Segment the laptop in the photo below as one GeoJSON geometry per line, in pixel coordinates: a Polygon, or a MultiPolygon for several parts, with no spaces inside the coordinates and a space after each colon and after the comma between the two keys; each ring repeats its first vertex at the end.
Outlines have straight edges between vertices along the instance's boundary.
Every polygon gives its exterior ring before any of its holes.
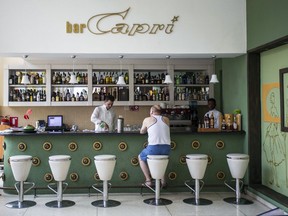
{"type": "Polygon", "coordinates": [[[47,118],[47,125],[45,129],[47,131],[60,131],[64,129],[63,124],[63,116],[61,115],[48,115],[47,118]]]}

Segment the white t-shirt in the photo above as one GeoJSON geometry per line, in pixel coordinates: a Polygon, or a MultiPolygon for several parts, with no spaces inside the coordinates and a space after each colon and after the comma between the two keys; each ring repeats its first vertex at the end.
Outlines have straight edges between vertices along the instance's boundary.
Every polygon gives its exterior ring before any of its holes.
{"type": "Polygon", "coordinates": [[[153,115],[153,116],[156,120],[156,122],[150,126],[149,126],[147,130],[148,134],[148,143],[149,145],[166,144],[170,145],[171,141],[170,136],[170,127],[162,120],[162,116],[158,115],[153,115]]]}
{"type": "Polygon", "coordinates": [[[109,130],[110,132],[114,131],[116,123],[116,116],[112,108],[111,107],[108,111],[105,105],[104,104],[101,106],[99,106],[95,108],[91,116],[91,123],[92,121],[95,125],[95,131],[99,132],[103,131],[107,131],[109,130]],[[102,128],[100,124],[103,121],[107,124],[109,128],[108,130],[104,128],[102,128]]]}
{"type": "Polygon", "coordinates": [[[217,111],[219,110],[214,109],[209,111],[205,114],[204,118],[206,116],[208,115],[206,114],[209,114],[209,118],[210,118],[213,111],[214,121],[214,128],[219,128],[221,127],[221,123],[219,122],[220,120],[220,116],[222,115],[221,112],[217,111]]]}

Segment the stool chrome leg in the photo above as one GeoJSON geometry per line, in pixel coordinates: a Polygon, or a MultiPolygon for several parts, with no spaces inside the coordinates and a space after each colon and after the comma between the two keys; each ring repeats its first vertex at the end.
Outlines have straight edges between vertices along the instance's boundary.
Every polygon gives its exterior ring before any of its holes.
{"type": "Polygon", "coordinates": [[[15,185],[14,185],[19,195],[19,197],[18,201],[13,201],[6,204],[5,206],[9,208],[19,208],[17,209],[23,208],[27,208],[36,205],[36,202],[27,200],[24,200],[24,193],[28,191],[33,188],[35,184],[33,183],[28,183],[28,182],[25,184],[32,184],[32,186],[25,191],[24,190],[24,182],[22,181],[15,183],[15,185]],[[17,184],[19,184],[19,189],[17,188],[17,184]]]}
{"type": "Polygon", "coordinates": [[[66,189],[68,184],[66,183],[61,182],[63,181],[58,181],[57,184],[57,191],[55,191],[49,184],[48,187],[50,189],[57,194],[57,200],[52,201],[45,204],[47,207],[58,208],[69,207],[75,205],[75,202],[73,201],[67,200],[63,200],[63,184],[65,184],[66,185],[64,189],[64,190],[66,189]]]}
{"type": "Polygon", "coordinates": [[[155,198],[151,198],[144,200],[144,203],[151,205],[160,206],[164,205],[168,205],[172,203],[172,201],[167,199],[160,198],[160,179],[156,179],[155,182],[155,198]]]}
{"type": "Polygon", "coordinates": [[[209,205],[213,203],[212,201],[207,199],[202,198],[201,199],[199,195],[200,191],[200,183],[199,179],[195,179],[195,189],[193,190],[192,188],[185,183],[187,187],[188,186],[193,192],[194,190],[195,195],[195,198],[188,198],[183,200],[183,202],[188,203],[186,204],[201,205],[209,205]]]}
{"type": "Polygon", "coordinates": [[[103,200],[98,200],[91,203],[93,206],[98,207],[102,207],[106,208],[107,207],[112,207],[119,206],[121,203],[119,201],[113,200],[109,200],[108,197],[108,182],[107,180],[103,180],[103,191],[102,191],[97,188],[93,186],[92,187],[96,190],[103,194],[103,200]]]}
{"type": "Polygon", "coordinates": [[[236,182],[235,189],[231,187],[231,186],[226,183],[224,184],[226,185],[231,189],[234,191],[235,191],[235,197],[231,197],[225,198],[223,200],[228,203],[232,204],[241,205],[253,204],[253,202],[247,199],[243,198],[241,198],[241,192],[240,179],[236,179],[236,182]]]}

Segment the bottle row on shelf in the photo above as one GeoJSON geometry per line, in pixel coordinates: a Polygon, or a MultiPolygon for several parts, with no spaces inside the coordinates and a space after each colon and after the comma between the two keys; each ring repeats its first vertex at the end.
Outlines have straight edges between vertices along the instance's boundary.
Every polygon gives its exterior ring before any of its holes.
{"type": "Polygon", "coordinates": [[[92,82],[94,85],[101,84],[117,84],[119,77],[121,76],[123,77],[126,84],[129,84],[129,78],[128,71],[121,72],[119,71],[101,71],[97,72],[93,72],[92,81],[92,82]]]}
{"type": "Polygon", "coordinates": [[[209,98],[209,87],[203,87],[197,90],[195,87],[192,92],[192,88],[184,87],[176,87],[174,93],[174,100],[179,101],[189,101],[193,100],[202,101],[207,101],[209,98]]]}
{"type": "Polygon", "coordinates": [[[12,89],[14,90],[10,90],[9,95],[9,101],[20,102],[37,102],[46,101],[46,90],[27,89],[12,89]]]}
{"type": "Polygon", "coordinates": [[[66,90],[62,90],[62,91],[58,89],[58,90],[52,92],[51,99],[52,102],[57,101],[55,102],[73,101],[88,101],[88,95],[86,90],[84,88],[81,92],[77,91],[75,91],[72,87],[71,89],[67,88],[66,90]]]}
{"type": "Polygon", "coordinates": [[[109,95],[115,96],[114,97],[116,101],[129,101],[129,88],[127,87],[94,87],[94,88],[92,96],[92,100],[95,101],[104,101],[106,96],[109,95]]]}
{"type": "Polygon", "coordinates": [[[79,71],[75,72],[61,71],[56,71],[52,73],[52,84],[69,84],[72,75],[75,76],[77,84],[88,84],[88,74],[84,72],[79,71]]]}
{"type": "Polygon", "coordinates": [[[164,84],[165,79],[165,75],[164,72],[153,72],[151,75],[151,72],[137,72],[139,73],[134,73],[134,84],[164,84]]]}
{"type": "Polygon", "coordinates": [[[176,72],[174,76],[174,82],[176,85],[185,84],[209,84],[209,75],[205,74],[202,72],[176,72]]]}
{"type": "Polygon", "coordinates": [[[168,87],[162,87],[164,88],[159,87],[155,87],[151,88],[153,89],[136,87],[135,91],[134,92],[134,100],[137,101],[169,101],[169,91],[168,87]]]}
{"type": "Polygon", "coordinates": [[[15,71],[11,73],[10,72],[9,79],[9,85],[20,85],[22,80],[22,76],[27,75],[28,77],[28,79],[31,85],[42,85],[46,84],[46,77],[45,72],[26,71],[22,71],[18,70],[20,71],[15,71]]]}

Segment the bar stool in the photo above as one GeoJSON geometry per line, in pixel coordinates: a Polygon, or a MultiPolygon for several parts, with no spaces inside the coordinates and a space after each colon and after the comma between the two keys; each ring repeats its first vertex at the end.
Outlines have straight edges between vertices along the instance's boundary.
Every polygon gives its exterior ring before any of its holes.
{"type": "Polygon", "coordinates": [[[147,204],[159,206],[164,205],[168,205],[172,203],[172,201],[167,199],[160,198],[160,180],[162,179],[165,174],[166,169],[168,164],[169,158],[169,156],[167,155],[148,155],[147,158],[148,165],[151,175],[152,178],[155,179],[155,183],[156,183],[155,187],[155,191],[153,188],[149,187],[155,194],[155,198],[150,198],[143,201],[147,204]]]}
{"type": "Polygon", "coordinates": [[[189,181],[185,181],[185,185],[191,190],[195,193],[195,198],[188,198],[183,200],[183,202],[188,203],[186,204],[201,205],[208,205],[212,204],[212,201],[207,199],[199,198],[199,193],[203,186],[204,186],[204,182],[200,179],[203,179],[206,169],[208,161],[208,155],[202,154],[188,154],[190,155],[186,155],[186,160],[189,171],[192,178],[195,179],[195,188],[190,187],[188,183],[190,180],[189,181]],[[200,182],[201,180],[202,185],[200,189],[200,182]]]}
{"type": "Polygon", "coordinates": [[[243,181],[240,180],[244,177],[249,161],[249,155],[244,154],[232,153],[231,154],[227,154],[227,160],[230,171],[232,178],[235,178],[236,182],[236,187],[235,189],[225,182],[224,182],[226,186],[227,186],[234,191],[235,191],[236,197],[232,197],[224,198],[224,201],[228,202],[228,203],[241,205],[248,204],[252,204],[253,202],[244,198],[241,198],[241,189],[243,185],[243,181]]]}
{"type": "Polygon", "coordinates": [[[24,200],[24,194],[30,190],[35,186],[35,183],[31,182],[24,182],[27,180],[32,164],[32,156],[26,155],[18,155],[14,156],[10,156],[10,162],[12,171],[15,181],[17,181],[14,185],[19,195],[19,200],[17,201],[13,201],[6,204],[6,207],[11,208],[19,208],[17,209],[23,208],[27,208],[36,205],[36,203],[37,202],[24,200]],[[32,185],[29,188],[24,191],[24,184],[32,185]],[[17,187],[19,184],[19,188],[17,187]]]}
{"type": "Polygon", "coordinates": [[[47,207],[60,208],[65,207],[69,207],[75,205],[75,202],[68,200],[63,200],[63,193],[67,187],[69,183],[64,182],[67,176],[69,168],[70,168],[71,161],[71,157],[68,155],[55,155],[49,157],[49,164],[55,181],[57,181],[57,190],[53,189],[52,186],[56,184],[56,183],[54,183],[48,184],[48,188],[57,194],[57,200],[51,201],[45,204],[47,207]],[[63,190],[63,185],[65,185],[65,186],[63,190]]]}
{"type": "MultiPolygon", "coordinates": [[[[119,201],[111,200],[108,199],[108,185],[108,181],[111,180],[114,170],[116,162],[116,156],[114,155],[98,155],[94,157],[94,161],[96,169],[100,179],[101,180],[103,181],[103,191],[99,190],[96,186],[98,185],[96,184],[92,185],[93,188],[99,192],[103,194],[103,200],[98,200],[91,203],[93,206],[98,207],[113,207],[117,206],[121,204],[119,201]]],[[[109,184],[110,188],[112,184],[109,184]]]]}

